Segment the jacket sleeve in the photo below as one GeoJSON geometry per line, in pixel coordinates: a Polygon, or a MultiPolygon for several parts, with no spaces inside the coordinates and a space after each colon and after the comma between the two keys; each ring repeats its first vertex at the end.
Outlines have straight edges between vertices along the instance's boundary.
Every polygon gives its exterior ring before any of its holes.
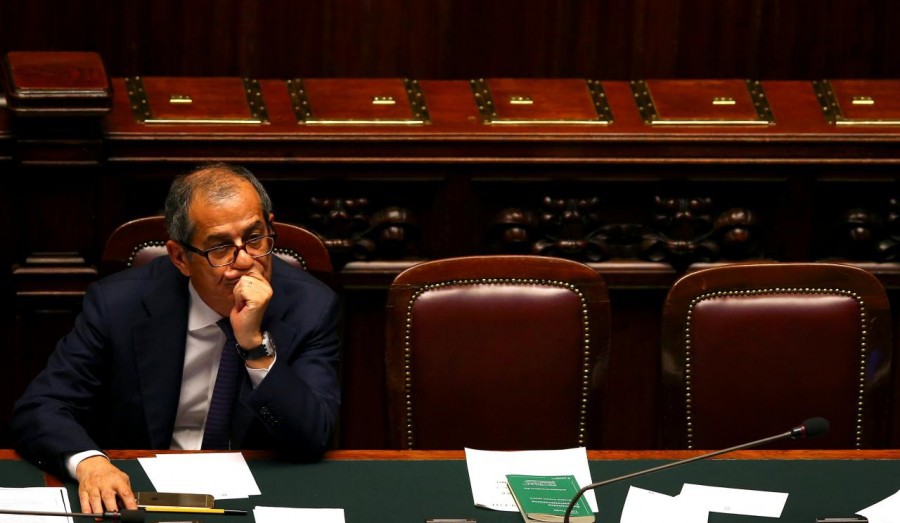
{"type": "Polygon", "coordinates": [[[250,438],[244,442],[243,448],[273,448],[296,459],[317,459],[327,450],[336,425],[340,403],[340,390],[338,371],[341,346],[340,337],[340,308],[337,296],[331,290],[319,292],[312,302],[298,303],[294,311],[267,327],[275,342],[278,357],[274,365],[256,389],[242,397],[242,404],[251,411],[267,442],[250,438]]]}
{"type": "Polygon", "coordinates": [[[87,450],[99,450],[99,445],[89,436],[87,427],[103,387],[103,370],[105,366],[104,346],[107,333],[102,320],[105,316],[101,288],[93,284],[84,298],[82,313],[77,317],[73,330],[59,341],[44,370],[34,379],[14,406],[11,422],[11,430],[19,453],[41,468],[61,478],[66,478],[65,456],[87,450]]]}

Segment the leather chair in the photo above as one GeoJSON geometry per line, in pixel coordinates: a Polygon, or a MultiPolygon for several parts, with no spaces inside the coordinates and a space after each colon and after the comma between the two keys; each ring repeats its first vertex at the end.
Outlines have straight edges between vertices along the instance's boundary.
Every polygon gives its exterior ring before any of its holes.
{"type": "Polygon", "coordinates": [[[783,444],[779,447],[850,448],[874,448],[887,446],[889,435],[889,409],[891,354],[890,310],[885,290],[876,278],[864,270],[847,265],[820,263],[733,264],[686,274],[671,287],[663,311],[662,354],[663,405],[662,442],[665,448],[717,449],[788,431],[805,419],[819,415],[828,419],[832,428],[825,437],[783,444]]]}
{"type": "Polygon", "coordinates": [[[532,256],[475,256],[426,262],[409,268],[397,276],[389,290],[386,359],[388,382],[391,447],[405,449],[532,449],[586,446],[589,426],[597,422],[609,345],[609,304],[605,284],[597,272],[582,263],[556,258],[532,256]]]}
{"type": "MultiPolygon", "coordinates": [[[[103,276],[129,267],[142,265],[156,257],[167,254],[165,244],[168,239],[164,217],[160,216],[152,216],[132,220],[118,227],[109,237],[101,256],[100,272],[103,276]]],[[[312,274],[327,283],[331,283],[332,267],[328,251],[321,239],[313,233],[300,227],[286,223],[274,222],[273,227],[277,237],[274,253],[287,262],[312,274]]]]}

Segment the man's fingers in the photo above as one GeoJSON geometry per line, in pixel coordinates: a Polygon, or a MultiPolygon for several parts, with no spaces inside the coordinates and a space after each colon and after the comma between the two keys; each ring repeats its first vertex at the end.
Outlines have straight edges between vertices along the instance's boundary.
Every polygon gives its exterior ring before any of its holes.
{"type": "Polygon", "coordinates": [[[123,505],[127,508],[136,508],[136,505],[128,476],[109,462],[105,456],[93,456],[84,460],[77,465],[76,473],[79,484],[79,497],[83,511],[97,514],[106,511],[118,511],[117,495],[122,501],[123,505]]]}
{"type": "Polygon", "coordinates": [[[119,497],[122,501],[124,505],[124,509],[133,510],[138,508],[137,505],[135,496],[130,486],[130,483],[126,482],[124,486],[119,492],[119,497]]]}
{"type": "Polygon", "coordinates": [[[113,489],[109,489],[102,492],[101,491],[101,495],[105,509],[105,510],[114,512],[118,510],[116,495],[116,491],[113,489]]]}
{"type": "Polygon", "coordinates": [[[92,488],[84,494],[87,498],[88,501],[86,506],[84,505],[84,501],[82,501],[82,510],[91,513],[100,513],[104,512],[102,497],[98,488],[92,488]]]}

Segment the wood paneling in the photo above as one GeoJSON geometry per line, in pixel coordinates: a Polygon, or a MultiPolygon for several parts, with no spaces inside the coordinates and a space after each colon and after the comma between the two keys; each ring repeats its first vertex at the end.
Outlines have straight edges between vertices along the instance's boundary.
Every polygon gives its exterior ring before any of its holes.
{"type": "Polygon", "coordinates": [[[765,79],[862,77],[883,78],[900,76],[899,4],[890,0],[546,0],[302,0],[192,0],[1,0],[0,5],[0,50],[85,50],[100,52],[113,76],[150,75],[289,77],[404,77],[427,78],[523,77],[581,77],[607,79],[665,78],[756,78],[765,79]]]}
{"type": "MultiPolygon", "coordinates": [[[[714,263],[753,260],[807,261],[841,259],[866,266],[890,288],[896,319],[900,301],[900,126],[839,126],[827,123],[809,80],[767,80],[762,82],[775,119],[773,125],[656,126],[643,123],[628,81],[603,81],[614,118],[612,125],[485,125],[466,78],[421,81],[432,123],[414,126],[298,125],[285,80],[290,76],[259,78],[269,115],[268,124],[144,124],[135,120],[122,77],[113,76],[113,108],[105,118],[39,118],[0,108],[0,168],[24,181],[20,192],[0,192],[0,217],[15,225],[2,230],[6,309],[18,313],[0,323],[0,331],[14,355],[5,404],[19,394],[78,311],[80,294],[97,276],[95,268],[106,236],[119,224],[136,217],[158,214],[170,180],[199,161],[239,161],[257,174],[273,195],[277,220],[307,226],[326,236],[344,299],[346,327],[342,372],[344,394],[339,445],[344,448],[385,447],[384,305],[387,287],[398,272],[422,259],[507,252],[545,252],[590,262],[609,284],[612,310],[610,385],[603,411],[592,419],[597,448],[654,448],[657,442],[660,312],[667,290],[680,274],[714,263]]],[[[218,87],[208,79],[175,77],[201,95],[218,87]]],[[[451,15],[469,4],[449,2],[439,5],[451,15]]],[[[579,4],[540,3],[560,11],[579,4]]],[[[664,16],[684,16],[671,3],[664,16]]],[[[582,8],[596,14],[595,4],[584,2],[582,8]]],[[[115,9],[136,9],[140,3],[127,3],[115,9]]],[[[433,8],[410,4],[411,13],[433,8]]],[[[340,96],[340,82],[332,83],[335,98],[340,96]]],[[[900,447],[900,430],[895,430],[894,445],[900,447]]],[[[257,3],[239,4],[252,12],[257,3]]],[[[8,413],[0,408],[0,424],[8,413]]]]}

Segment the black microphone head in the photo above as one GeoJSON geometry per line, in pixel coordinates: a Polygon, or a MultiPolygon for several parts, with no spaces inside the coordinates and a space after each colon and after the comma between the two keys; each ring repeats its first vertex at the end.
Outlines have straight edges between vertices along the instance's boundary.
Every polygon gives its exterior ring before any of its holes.
{"type": "Polygon", "coordinates": [[[815,437],[822,435],[828,432],[829,428],[829,423],[825,418],[819,417],[816,417],[805,420],[802,424],[791,431],[791,437],[795,439],[815,437]]]}
{"type": "Polygon", "coordinates": [[[139,509],[137,510],[126,510],[128,509],[119,511],[120,516],[119,520],[123,523],[143,523],[145,516],[145,511],[139,509]]]}

